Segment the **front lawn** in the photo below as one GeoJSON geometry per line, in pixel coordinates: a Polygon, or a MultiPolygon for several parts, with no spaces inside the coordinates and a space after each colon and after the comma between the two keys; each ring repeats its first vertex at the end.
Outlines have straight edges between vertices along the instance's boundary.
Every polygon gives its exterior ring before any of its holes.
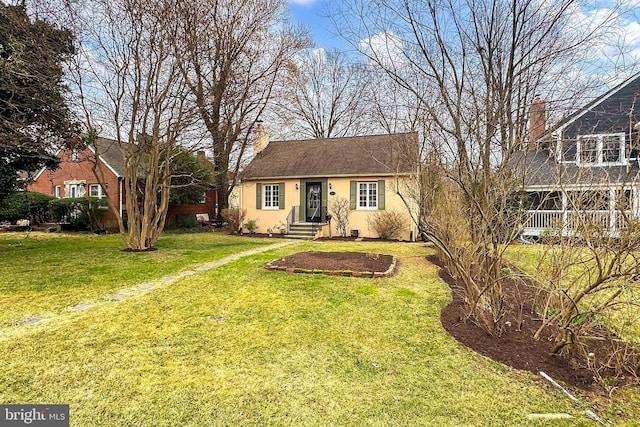
{"type": "Polygon", "coordinates": [[[238,238],[219,233],[175,234],[165,233],[158,242],[158,252],[128,253],[121,251],[124,247],[120,235],[67,234],[35,233],[0,233],[0,325],[0,329],[33,316],[47,317],[57,314],[71,306],[81,303],[87,303],[102,299],[108,294],[130,286],[157,279],[165,275],[186,270],[195,265],[219,259],[234,253],[268,244],[274,241],[263,239],[238,238]]]}
{"type": "MultiPolygon", "coordinates": [[[[0,403],[70,403],[72,426],[216,426],[239,425],[434,426],[549,425],[549,421],[529,421],[527,414],[567,412],[577,418],[552,422],[552,426],[595,425],[583,412],[595,401],[584,397],[581,404],[572,404],[564,395],[528,373],[516,372],[470,351],[448,336],[439,323],[440,310],[450,300],[449,290],[424,258],[431,250],[422,244],[306,242],[248,257],[187,277],[137,297],[102,305],[81,313],[62,313],[45,324],[16,326],[18,332],[0,337],[0,403]],[[267,262],[302,250],[378,252],[399,256],[400,273],[388,279],[369,279],[270,272],[261,267],[267,262]]],[[[629,401],[611,405],[599,399],[597,411],[618,425],[638,418],[638,393],[627,393],[629,401]]],[[[170,241],[156,256],[176,249],[170,241]]],[[[228,238],[243,246],[244,238],[228,238]]]]}

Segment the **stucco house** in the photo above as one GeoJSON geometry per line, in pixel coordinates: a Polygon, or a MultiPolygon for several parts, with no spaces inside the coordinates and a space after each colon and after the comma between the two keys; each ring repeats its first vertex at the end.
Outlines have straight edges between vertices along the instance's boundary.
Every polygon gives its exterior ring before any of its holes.
{"type": "MultiPolygon", "coordinates": [[[[104,198],[109,197],[112,201],[121,215],[126,214],[124,187],[124,162],[116,141],[104,138],[99,138],[96,143],[98,155],[98,160],[96,164],[96,149],[90,146],[80,150],[60,150],[56,155],[60,160],[59,167],[54,170],[42,168],[26,186],[26,190],[38,192],[59,198],[92,197],[104,198]],[[97,167],[98,174],[104,176],[105,186],[101,186],[93,171],[94,163],[97,167]]],[[[211,187],[203,197],[202,203],[194,205],[170,205],[167,215],[167,225],[172,225],[180,215],[189,215],[195,217],[199,214],[205,214],[211,219],[215,218],[217,202],[217,191],[211,187]]],[[[105,214],[103,221],[108,229],[116,230],[118,226],[116,216],[110,211],[105,214]]]]}
{"type": "Polygon", "coordinates": [[[410,185],[417,172],[418,140],[416,133],[410,133],[304,140],[271,141],[261,123],[256,131],[253,159],[240,175],[240,207],[247,212],[245,221],[253,219],[257,224],[256,232],[266,233],[269,229],[275,231],[285,227],[289,236],[306,238],[336,236],[337,230],[330,217],[332,201],[338,198],[347,198],[352,212],[349,217],[349,234],[355,236],[377,238],[377,233],[370,228],[370,215],[387,210],[402,212],[406,217],[406,229],[399,238],[410,241],[416,237],[416,229],[410,218],[409,209],[416,209],[402,200],[398,192],[410,185]]]}
{"type": "Polygon", "coordinates": [[[578,223],[587,221],[600,227],[606,232],[615,236],[620,227],[624,227],[628,218],[640,218],[640,193],[638,145],[640,126],[640,74],[628,79],[553,126],[547,128],[544,102],[538,97],[530,109],[530,128],[532,132],[528,149],[522,159],[523,181],[530,205],[524,221],[523,236],[538,236],[552,229],[560,230],[564,235],[572,235],[578,223]]]}

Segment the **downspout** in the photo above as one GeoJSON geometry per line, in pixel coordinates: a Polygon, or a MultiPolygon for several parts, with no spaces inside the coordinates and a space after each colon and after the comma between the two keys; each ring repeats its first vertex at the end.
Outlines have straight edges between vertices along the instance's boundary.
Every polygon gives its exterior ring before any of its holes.
{"type": "Polygon", "coordinates": [[[121,219],[123,216],[123,208],[122,204],[123,194],[123,190],[122,177],[119,177],[118,181],[119,183],[119,214],[121,219]]]}

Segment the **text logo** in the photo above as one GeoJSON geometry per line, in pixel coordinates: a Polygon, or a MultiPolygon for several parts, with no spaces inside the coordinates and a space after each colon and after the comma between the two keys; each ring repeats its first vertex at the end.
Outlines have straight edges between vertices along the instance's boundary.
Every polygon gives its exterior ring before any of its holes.
{"type": "Polygon", "coordinates": [[[0,405],[0,427],[28,426],[43,427],[69,427],[69,405],[39,405],[26,404],[22,405],[0,405]]]}

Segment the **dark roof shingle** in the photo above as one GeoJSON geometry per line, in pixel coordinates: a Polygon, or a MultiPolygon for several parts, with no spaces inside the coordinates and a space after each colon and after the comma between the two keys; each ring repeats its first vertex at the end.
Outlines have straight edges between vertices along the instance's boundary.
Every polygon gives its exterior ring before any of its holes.
{"type": "Polygon", "coordinates": [[[415,172],[418,155],[418,139],[416,133],[394,134],[306,140],[276,141],[270,142],[250,163],[241,175],[242,179],[303,177],[352,176],[408,174],[415,172]]]}
{"type": "Polygon", "coordinates": [[[97,150],[96,152],[119,176],[123,177],[125,174],[125,166],[122,154],[119,149],[117,141],[110,139],[98,137],[93,148],[97,150]]]}

